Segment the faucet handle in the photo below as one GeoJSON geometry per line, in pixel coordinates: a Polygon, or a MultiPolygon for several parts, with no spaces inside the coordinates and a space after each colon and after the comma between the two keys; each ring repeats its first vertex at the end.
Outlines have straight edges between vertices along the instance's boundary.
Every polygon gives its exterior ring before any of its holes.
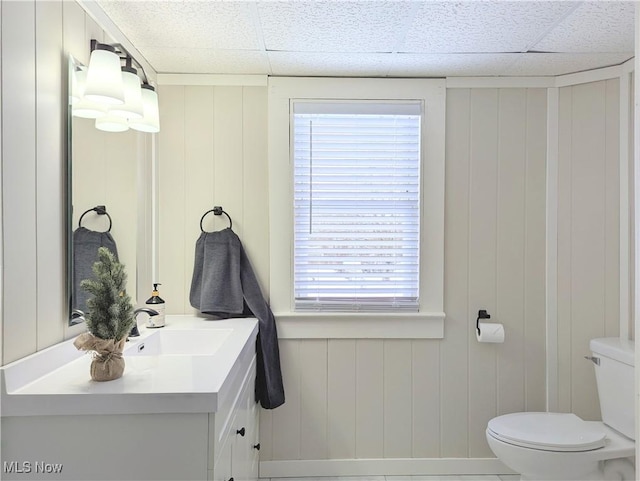
{"type": "Polygon", "coordinates": [[[136,321],[134,317],[134,324],[130,332],[128,337],[139,337],[140,335],[137,324],[137,319],[136,321]]]}

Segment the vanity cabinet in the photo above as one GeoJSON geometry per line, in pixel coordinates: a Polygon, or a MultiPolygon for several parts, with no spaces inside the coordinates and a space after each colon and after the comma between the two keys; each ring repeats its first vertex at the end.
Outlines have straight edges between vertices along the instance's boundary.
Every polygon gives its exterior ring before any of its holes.
{"type": "Polygon", "coordinates": [[[214,415],[210,415],[209,436],[212,448],[209,454],[209,460],[208,481],[237,481],[256,480],[258,476],[259,442],[258,438],[259,414],[258,405],[255,401],[255,355],[251,366],[234,402],[229,410],[223,408],[214,415]]]}
{"type": "Polygon", "coordinates": [[[67,360],[76,351],[70,341],[17,362],[0,368],[0,386],[2,390],[2,408],[0,412],[0,480],[59,479],[85,481],[123,479],[132,480],[231,481],[255,481],[258,477],[258,405],[255,398],[257,320],[239,319],[203,324],[201,319],[174,319],[165,331],[209,328],[218,330],[226,338],[214,355],[125,355],[127,366],[123,378],[106,383],[88,382],[89,356],[67,360]]]}

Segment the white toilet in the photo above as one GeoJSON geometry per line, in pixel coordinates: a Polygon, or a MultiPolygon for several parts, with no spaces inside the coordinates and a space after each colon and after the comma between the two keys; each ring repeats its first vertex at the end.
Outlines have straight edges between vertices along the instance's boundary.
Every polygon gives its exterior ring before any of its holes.
{"type": "Polygon", "coordinates": [[[486,434],[489,445],[496,456],[508,467],[521,474],[521,480],[567,481],[572,480],[636,480],[634,466],[629,459],[635,455],[634,391],[634,351],[632,342],[615,338],[591,339],[590,347],[594,364],[603,422],[588,422],[571,413],[516,413],[500,416],[489,421],[486,434]]]}

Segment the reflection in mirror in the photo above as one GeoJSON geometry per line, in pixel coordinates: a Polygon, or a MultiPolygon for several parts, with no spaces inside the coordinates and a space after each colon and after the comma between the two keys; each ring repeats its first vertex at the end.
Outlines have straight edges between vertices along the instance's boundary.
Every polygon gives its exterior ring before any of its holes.
{"type": "Polygon", "coordinates": [[[135,302],[136,298],[136,265],[138,196],[137,191],[138,160],[144,147],[139,132],[131,130],[117,133],[107,132],[95,129],[95,118],[83,118],[73,115],[73,110],[82,108],[81,98],[75,94],[82,85],[76,81],[83,75],[82,64],[70,56],[69,65],[68,148],[68,172],[67,187],[69,232],[68,237],[68,251],[67,283],[69,298],[69,324],[76,324],[83,321],[87,309],[86,305],[87,295],[80,286],[80,281],[93,275],[92,268],[97,256],[97,248],[102,245],[111,249],[125,266],[128,275],[127,292],[135,302]]]}

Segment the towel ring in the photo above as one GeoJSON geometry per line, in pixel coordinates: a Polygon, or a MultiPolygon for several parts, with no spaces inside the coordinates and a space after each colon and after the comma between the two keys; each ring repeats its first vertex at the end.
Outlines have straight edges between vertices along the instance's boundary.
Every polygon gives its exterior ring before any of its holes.
{"type": "Polygon", "coordinates": [[[109,226],[107,230],[104,232],[110,232],[110,231],[112,227],[112,220],[110,216],[107,212],[106,210],[106,206],[102,205],[99,205],[95,207],[87,210],[81,215],[78,223],[78,227],[81,227],[82,220],[85,215],[90,212],[96,212],[97,215],[106,215],[109,221],[109,226]]]}
{"type": "Polygon", "coordinates": [[[230,216],[225,212],[221,206],[214,206],[214,208],[204,213],[200,221],[200,228],[202,232],[206,232],[203,227],[203,221],[207,214],[211,213],[212,212],[217,216],[224,214],[226,215],[229,221],[229,229],[233,228],[232,227],[232,220],[230,216]]]}

